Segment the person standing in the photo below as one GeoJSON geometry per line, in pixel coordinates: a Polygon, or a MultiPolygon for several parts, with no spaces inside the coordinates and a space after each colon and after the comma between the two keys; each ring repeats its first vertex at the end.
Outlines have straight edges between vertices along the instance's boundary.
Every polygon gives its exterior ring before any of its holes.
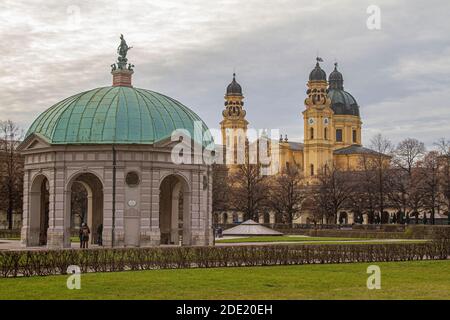
{"type": "Polygon", "coordinates": [[[81,229],[80,228],[81,240],[81,248],[88,248],[88,244],[89,240],[90,230],[86,223],[83,223],[81,229]]]}

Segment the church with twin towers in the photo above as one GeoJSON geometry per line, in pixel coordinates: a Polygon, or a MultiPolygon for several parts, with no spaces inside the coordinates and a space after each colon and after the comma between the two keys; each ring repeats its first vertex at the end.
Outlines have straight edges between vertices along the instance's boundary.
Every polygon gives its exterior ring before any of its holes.
{"type": "MultiPolygon", "coordinates": [[[[333,166],[341,170],[356,170],[360,169],[362,157],[372,157],[378,153],[362,146],[362,123],[359,104],[352,95],[344,89],[344,81],[343,74],[337,69],[339,64],[335,63],[334,69],[327,78],[327,74],[320,66],[321,58],[317,58],[317,63],[309,75],[303,111],[304,141],[291,141],[285,136],[276,141],[268,139],[278,143],[275,162],[277,166],[275,172],[280,172],[293,165],[300,169],[309,184],[313,184],[324,168],[333,166]]],[[[229,154],[226,155],[228,167],[232,168],[239,162],[237,150],[241,144],[243,137],[247,137],[250,121],[246,117],[246,111],[244,107],[244,96],[242,86],[238,83],[234,73],[232,82],[227,86],[225,97],[225,108],[222,113],[223,118],[221,122],[222,142],[229,154]]],[[[242,219],[228,215],[222,216],[222,222],[230,222],[242,219]]],[[[308,223],[308,213],[304,213],[297,222],[302,223],[308,223]]],[[[275,222],[272,216],[270,220],[261,222],[275,222]]]]}

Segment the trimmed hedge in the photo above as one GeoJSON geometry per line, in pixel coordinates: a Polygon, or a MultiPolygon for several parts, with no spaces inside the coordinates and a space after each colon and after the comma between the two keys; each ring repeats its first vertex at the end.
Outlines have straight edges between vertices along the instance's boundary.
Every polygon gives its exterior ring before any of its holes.
{"type": "Polygon", "coordinates": [[[69,265],[76,265],[80,267],[83,273],[90,272],[104,272],[134,270],[196,268],[290,265],[330,263],[405,261],[431,259],[447,259],[450,255],[450,241],[439,240],[421,244],[375,244],[353,245],[297,245],[237,246],[209,247],[166,247],[106,249],[29,251],[0,251],[0,277],[38,276],[65,274],[69,265]]]}

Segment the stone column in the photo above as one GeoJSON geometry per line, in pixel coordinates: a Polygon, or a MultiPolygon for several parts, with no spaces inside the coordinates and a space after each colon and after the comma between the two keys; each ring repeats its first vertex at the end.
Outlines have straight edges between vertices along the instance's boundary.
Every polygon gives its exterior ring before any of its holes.
{"type": "Polygon", "coordinates": [[[349,223],[350,225],[354,223],[354,220],[355,214],[351,212],[352,213],[348,213],[347,217],[348,221],[348,225],[349,223]]]}
{"type": "Polygon", "coordinates": [[[109,168],[105,168],[104,180],[103,193],[104,200],[103,211],[103,232],[102,236],[103,240],[103,247],[112,247],[112,204],[113,198],[112,193],[113,195],[112,179],[113,181],[112,167],[107,167],[109,168]]]}
{"type": "MultiPolygon", "coordinates": [[[[173,188],[171,191],[172,192],[171,205],[171,210],[170,229],[171,227],[170,234],[170,240],[173,244],[178,245],[179,243],[179,204],[180,196],[179,198],[180,192],[181,184],[179,181],[173,188]]],[[[183,201],[184,203],[184,198],[183,201]]]]}
{"type": "Polygon", "coordinates": [[[368,215],[367,214],[363,214],[363,224],[368,224],[369,218],[368,220],[368,215]]]}
{"type": "Polygon", "coordinates": [[[159,224],[159,203],[160,199],[159,195],[160,191],[160,173],[159,169],[153,169],[151,173],[151,202],[150,206],[151,210],[150,217],[150,230],[148,235],[149,239],[148,244],[156,246],[160,245],[161,236],[159,224]]]}
{"type": "MultiPolygon", "coordinates": [[[[123,247],[125,242],[124,235],[124,221],[125,199],[125,176],[124,167],[120,166],[117,166],[116,173],[116,202],[115,209],[116,207],[115,218],[115,246],[119,247],[123,247]]],[[[120,153],[117,154],[120,156],[120,153]]]]}
{"type": "Polygon", "coordinates": [[[183,240],[183,245],[203,245],[205,235],[204,230],[201,226],[201,212],[200,208],[201,204],[200,202],[201,192],[201,187],[202,189],[199,172],[191,172],[191,184],[190,207],[190,227],[184,227],[185,230],[190,230],[190,238],[188,243],[183,240]]]}
{"type": "Polygon", "coordinates": [[[65,213],[65,191],[64,193],[65,176],[64,169],[56,169],[56,172],[52,172],[49,176],[50,193],[49,200],[49,227],[47,233],[47,248],[59,248],[70,247],[70,218],[66,220],[65,213]]]}
{"type": "Polygon", "coordinates": [[[29,205],[30,201],[29,197],[31,196],[29,192],[29,181],[30,177],[29,170],[25,170],[24,172],[23,191],[23,216],[21,232],[21,245],[22,247],[26,247],[31,241],[29,237],[30,233],[30,218],[29,205]]]}
{"type": "Polygon", "coordinates": [[[143,168],[142,171],[140,195],[141,202],[140,205],[140,247],[152,246],[151,237],[151,208],[152,178],[152,173],[151,168],[143,168]]]}

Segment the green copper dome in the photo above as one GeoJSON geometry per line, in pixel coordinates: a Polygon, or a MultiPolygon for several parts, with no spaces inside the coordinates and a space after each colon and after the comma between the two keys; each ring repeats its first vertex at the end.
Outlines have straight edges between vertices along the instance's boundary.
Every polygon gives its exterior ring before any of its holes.
{"type": "Polygon", "coordinates": [[[34,133],[44,137],[52,144],[151,144],[170,137],[173,131],[177,129],[187,129],[196,142],[207,145],[208,141],[212,141],[211,136],[205,123],[191,110],[172,98],[149,90],[123,86],[112,86],[99,88],[74,95],[54,105],[39,116],[31,126],[26,135],[28,136],[34,133]],[[198,121],[198,127],[202,127],[203,138],[199,135],[194,136],[194,125],[198,121]]]}

